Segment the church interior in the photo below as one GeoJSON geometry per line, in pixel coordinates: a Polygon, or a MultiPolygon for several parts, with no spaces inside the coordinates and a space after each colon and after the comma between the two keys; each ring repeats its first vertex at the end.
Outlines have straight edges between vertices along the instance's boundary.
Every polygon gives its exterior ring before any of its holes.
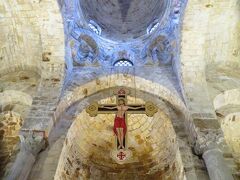
{"type": "Polygon", "coordinates": [[[0,175],[0,179],[8,180],[153,180],[240,180],[240,0],[34,0],[0,0],[0,175]]]}

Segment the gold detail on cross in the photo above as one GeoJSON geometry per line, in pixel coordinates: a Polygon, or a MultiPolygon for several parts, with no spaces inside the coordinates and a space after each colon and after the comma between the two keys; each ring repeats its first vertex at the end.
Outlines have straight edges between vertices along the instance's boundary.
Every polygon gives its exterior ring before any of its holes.
{"type": "MultiPolygon", "coordinates": [[[[86,111],[91,117],[95,117],[99,114],[109,114],[116,113],[117,109],[114,109],[110,110],[106,108],[110,107],[114,107],[118,105],[114,104],[98,104],[98,102],[94,102],[88,106],[86,110],[86,111]]],[[[148,101],[144,104],[146,105],[135,104],[137,105],[133,105],[125,104],[129,107],[133,107],[135,108],[139,107],[139,110],[127,110],[128,113],[135,114],[145,114],[149,117],[153,117],[153,116],[158,110],[157,108],[152,102],[148,101]]]]}
{"type": "MultiPolygon", "coordinates": [[[[98,102],[94,102],[87,107],[86,111],[91,117],[95,117],[99,114],[116,114],[117,112],[117,108],[119,100],[122,99],[124,100],[126,104],[125,104],[128,108],[129,109],[125,112],[125,116],[126,126],[127,124],[127,114],[145,114],[149,117],[153,117],[153,116],[158,110],[158,109],[153,103],[148,101],[144,105],[142,104],[127,104],[127,95],[131,94],[129,93],[131,92],[127,89],[123,88],[119,88],[114,91],[115,96],[116,94],[117,104],[98,104],[98,102]]],[[[127,137],[127,133],[124,138],[124,144],[125,150],[127,147],[127,141],[126,143],[127,137]]],[[[117,139],[116,138],[116,144],[118,148],[119,143],[117,139]]]]}

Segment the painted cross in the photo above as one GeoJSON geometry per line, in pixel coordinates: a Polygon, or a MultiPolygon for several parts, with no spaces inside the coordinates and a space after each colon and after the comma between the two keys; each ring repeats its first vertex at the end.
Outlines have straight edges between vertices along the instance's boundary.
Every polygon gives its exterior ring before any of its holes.
{"type": "Polygon", "coordinates": [[[127,156],[126,155],[123,151],[120,151],[117,155],[117,156],[119,159],[120,160],[125,160],[123,159],[127,156]]]}
{"type": "MultiPolygon", "coordinates": [[[[127,107],[126,111],[124,111],[124,119],[126,122],[126,127],[127,125],[127,114],[145,114],[150,117],[152,117],[157,111],[157,107],[151,102],[147,102],[144,104],[128,104],[127,101],[127,95],[131,94],[129,93],[131,92],[127,89],[123,88],[120,88],[114,91],[115,96],[116,94],[117,104],[98,104],[98,102],[95,102],[89,105],[86,110],[88,114],[92,117],[94,117],[98,115],[99,114],[116,114],[116,117],[120,110],[119,107],[119,102],[123,99],[125,103],[123,107],[127,107]]],[[[125,150],[127,149],[127,132],[126,135],[123,137],[122,142],[123,145],[125,150]]],[[[122,144],[119,142],[119,138],[120,137],[116,138],[116,149],[122,144]]],[[[123,157],[118,156],[118,154],[117,153],[117,158],[121,161],[123,157]]],[[[115,121],[114,124],[115,126],[115,121]]]]}

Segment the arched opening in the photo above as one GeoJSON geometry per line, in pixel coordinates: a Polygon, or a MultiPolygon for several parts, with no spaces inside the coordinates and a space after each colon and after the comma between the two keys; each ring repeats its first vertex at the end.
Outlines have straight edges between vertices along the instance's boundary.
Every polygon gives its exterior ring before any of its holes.
{"type": "MultiPolygon", "coordinates": [[[[157,84],[142,78],[136,77],[136,81],[144,81],[144,86],[138,86],[140,83],[136,86],[130,82],[132,75],[126,75],[116,74],[114,75],[106,76],[86,82],[76,87],[64,95],[64,96],[60,102],[56,112],[56,119],[55,124],[49,136],[49,143],[51,148],[47,151],[40,154],[40,159],[34,167],[30,176],[32,178],[40,177],[42,178],[46,177],[46,173],[42,173],[43,171],[48,172],[48,163],[54,164],[55,169],[60,164],[63,168],[64,164],[59,162],[65,162],[65,156],[60,156],[61,152],[63,152],[65,148],[63,147],[67,132],[70,134],[71,130],[70,126],[74,129],[79,126],[86,123],[81,123],[77,125],[78,120],[74,121],[78,115],[81,116],[88,104],[94,101],[100,101],[103,99],[110,99],[114,101],[112,97],[111,92],[114,88],[119,87],[118,84],[132,91],[132,99],[138,98],[144,101],[150,100],[156,104],[159,104],[159,109],[169,116],[168,120],[170,128],[168,133],[173,132],[172,136],[175,142],[168,141],[174,144],[175,148],[175,150],[170,152],[174,153],[174,157],[183,158],[181,168],[187,166],[186,162],[192,162],[189,164],[194,165],[192,157],[193,155],[190,147],[186,141],[187,132],[185,132],[185,124],[187,124],[187,112],[181,100],[174,93],[169,91],[168,89],[157,84]],[[55,159],[53,162],[52,158],[48,157],[48,154],[54,154],[55,159]],[[111,87],[108,86],[112,83],[108,81],[110,80],[113,82],[111,87]],[[175,146],[179,142],[179,147],[175,146]],[[189,155],[182,155],[186,153],[189,155]],[[170,96],[167,96],[168,92],[170,96]],[[63,158],[63,161],[59,160],[63,158]],[[177,154],[180,152],[181,155],[177,154]]],[[[107,134],[111,133],[111,127],[107,124],[105,124],[107,128],[106,133],[107,134]]],[[[79,134],[76,133],[70,138],[79,139],[79,134]]],[[[50,172],[51,176],[55,176],[56,169],[50,172]]],[[[172,170],[162,174],[169,175],[172,170]]],[[[105,117],[102,118],[98,117],[104,121],[105,117]]],[[[173,166],[168,165],[167,169],[173,166]]],[[[106,119],[111,119],[112,115],[106,119]]],[[[79,118],[83,120],[88,118],[79,118]]],[[[150,143],[149,148],[153,145],[150,143]]],[[[94,138],[99,137],[93,135],[94,138]]],[[[178,161],[181,165],[181,160],[178,161]]],[[[100,122],[99,119],[95,120],[100,122]]],[[[154,131],[158,134],[157,130],[154,131]]],[[[82,139],[85,136],[81,136],[82,139]]],[[[111,140],[111,136],[110,138],[107,140],[111,140]]],[[[158,118],[156,118],[156,123],[158,118]]],[[[92,146],[96,148],[95,145],[92,146]]],[[[140,143],[141,139],[139,139],[140,143]]]]}
{"type": "Polygon", "coordinates": [[[152,118],[145,115],[137,114],[128,114],[128,145],[133,154],[132,158],[127,164],[119,165],[110,157],[110,151],[114,146],[114,136],[112,130],[114,114],[106,114],[95,117],[90,117],[86,112],[84,107],[85,101],[99,100],[99,103],[116,103],[115,96],[107,97],[112,90],[103,91],[93,95],[78,103],[73,104],[60,118],[66,118],[72,115],[75,117],[70,121],[74,121],[69,129],[64,143],[62,152],[58,163],[58,167],[55,179],[85,178],[97,177],[102,179],[111,178],[138,178],[142,177],[159,179],[174,178],[178,177],[182,179],[184,175],[182,158],[178,142],[179,134],[184,133],[184,122],[172,108],[167,106],[162,100],[155,98],[142,92],[138,91],[135,97],[130,95],[128,98],[129,103],[142,103],[146,100],[153,100],[159,108],[158,113],[152,118]]]}

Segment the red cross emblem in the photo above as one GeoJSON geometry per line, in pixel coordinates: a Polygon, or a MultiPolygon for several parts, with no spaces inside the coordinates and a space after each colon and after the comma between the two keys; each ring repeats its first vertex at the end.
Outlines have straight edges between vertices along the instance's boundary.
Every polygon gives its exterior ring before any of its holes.
{"type": "Polygon", "coordinates": [[[120,160],[124,160],[126,156],[126,154],[124,152],[120,151],[117,155],[117,156],[119,159],[120,160]]]}

